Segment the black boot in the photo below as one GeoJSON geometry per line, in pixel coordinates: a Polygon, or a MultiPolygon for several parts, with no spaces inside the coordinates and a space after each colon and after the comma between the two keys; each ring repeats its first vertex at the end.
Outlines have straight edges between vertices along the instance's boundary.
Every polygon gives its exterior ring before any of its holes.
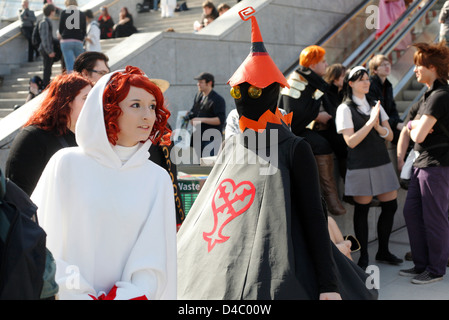
{"type": "Polygon", "coordinates": [[[316,162],[318,167],[320,182],[322,193],[327,205],[329,212],[334,215],[344,215],[346,212],[346,210],[340,201],[337,190],[336,183],[334,176],[334,163],[333,154],[328,154],[324,155],[315,155],[316,162]]]}

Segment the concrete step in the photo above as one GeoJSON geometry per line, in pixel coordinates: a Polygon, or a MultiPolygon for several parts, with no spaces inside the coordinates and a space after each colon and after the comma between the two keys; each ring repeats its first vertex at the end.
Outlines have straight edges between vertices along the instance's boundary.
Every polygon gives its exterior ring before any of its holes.
{"type": "MultiPolygon", "coordinates": [[[[20,65],[15,66],[10,75],[6,75],[0,88],[0,119],[13,111],[14,105],[23,105],[26,99],[28,92],[29,79],[35,75],[43,77],[43,66],[42,59],[40,56],[37,61],[31,62],[25,62],[20,65]]],[[[202,12],[202,4],[204,0],[189,0],[188,3],[189,10],[174,13],[174,17],[170,18],[161,18],[161,11],[155,11],[144,13],[138,13],[134,18],[135,24],[139,32],[152,32],[165,31],[169,28],[173,28],[175,32],[193,33],[193,22],[200,19],[202,12]]],[[[103,52],[106,52],[126,38],[117,38],[115,39],[106,39],[100,40],[103,52]]],[[[61,62],[58,62],[53,65],[52,72],[52,78],[61,72],[61,62]]]]}
{"type": "Polygon", "coordinates": [[[396,106],[399,113],[402,113],[406,111],[409,106],[412,102],[412,100],[407,101],[405,100],[399,100],[397,101],[396,102],[396,106]]]}
{"type": "Polygon", "coordinates": [[[100,40],[101,47],[101,51],[104,52],[112,48],[119,43],[125,39],[123,38],[118,38],[114,39],[104,39],[100,40]]]}
{"type": "MultiPolygon", "coordinates": [[[[18,85],[21,86],[24,84],[28,85],[29,80],[32,76],[37,75],[41,77],[43,76],[43,66],[39,66],[34,69],[29,69],[29,71],[18,69],[17,72],[13,73],[9,75],[5,76],[2,86],[0,88],[0,93],[6,89],[13,88],[18,85]]],[[[61,64],[54,64],[52,70],[52,77],[62,72],[61,64]]]]}
{"type": "Polygon", "coordinates": [[[26,99],[26,98],[21,99],[13,98],[1,98],[0,101],[0,111],[5,112],[8,114],[11,112],[15,105],[22,105],[25,103],[26,99]]]}
{"type": "Polygon", "coordinates": [[[4,118],[5,117],[14,110],[12,109],[14,108],[4,108],[6,109],[0,108],[0,119],[4,118]]]}
{"type": "Polygon", "coordinates": [[[403,98],[403,100],[410,101],[414,100],[419,94],[420,90],[413,90],[407,89],[409,90],[405,90],[402,92],[403,98]]]}
{"type": "Polygon", "coordinates": [[[193,22],[200,19],[202,12],[202,6],[203,0],[189,0],[187,3],[189,10],[185,11],[175,12],[173,18],[161,18],[161,11],[155,11],[142,13],[138,13],[134,18],[135,24],[139,32],[149,32],[164,31],[169,28],[173,28],[175,32],[186,33],[193,33],[193,22]]]}
{"type": "Polygon", "coordinates": [[[19,90],[21,91],[16,91],[2,92],[1,94],[1,98],[4,99],[21,99],[24,98],[25,100],[28,95],[28,90],[19,90]]]}
{"type": "Polygon", "coordinates": [[[425,85],[421,83],[420,83],[415,79],[417,78],[414,78],[411,83],[409,89],[416,90],[421,90],[425,85]]]}

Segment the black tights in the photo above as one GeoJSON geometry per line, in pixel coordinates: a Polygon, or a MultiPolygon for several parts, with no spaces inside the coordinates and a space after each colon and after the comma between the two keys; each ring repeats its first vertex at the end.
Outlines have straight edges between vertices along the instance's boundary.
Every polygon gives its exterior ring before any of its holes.
{"type": "MultiPolygon", "coordinates": [[[[378,243],[379,244],[378,253],[383,254],[389,253],[388,244],[394,221],[394,215],[397,209],[397,199],[385,202],[381,202],[381,208],[382,210],[377,223],[378,243]]],[[[355,235],[359,241],[361,246],[361,257],[368,257],[368,216],[370,204],[363,204],[355,203],[353,220],[355,235]]]]}

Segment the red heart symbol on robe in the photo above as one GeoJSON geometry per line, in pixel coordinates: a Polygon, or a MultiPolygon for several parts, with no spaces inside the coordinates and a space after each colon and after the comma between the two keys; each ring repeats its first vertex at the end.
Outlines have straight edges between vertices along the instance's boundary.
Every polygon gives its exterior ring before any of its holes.
{"type": "Polygon", "coordinates": [[[231,221],[246,211],[253,203],[255,196],[255,186],[249,181],[243,181],[236,185],[232,179],[224,179],[218,186],[212,199],[212,207],[214,222],[213,230],[210,232],[204,232],[203,235],[204,240],[208,243],[208,253],[212,250],[217,243],[222,243],[228,240],[230,238],[222,234],[223,228],[231,221]]]}

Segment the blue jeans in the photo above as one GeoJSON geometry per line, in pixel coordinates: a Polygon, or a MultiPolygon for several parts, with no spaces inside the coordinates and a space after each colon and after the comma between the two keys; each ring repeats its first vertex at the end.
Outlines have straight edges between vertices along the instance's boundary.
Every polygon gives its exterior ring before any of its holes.
{"type": "Polygon", "coordinates": [[[159,0],[153,0],[153,10],[157,10],[158,8],[159,0]]]}
{"type": "Polygon", "coordinates": [[[69,42],[62,42],[60,43],[63,56],[67,73],[69,73],[74,70],[73,69],[74,62],[77,57],[82,53],[84,52],[83,43],[81,42],[75,41],[71,41],[69,42]]]}

